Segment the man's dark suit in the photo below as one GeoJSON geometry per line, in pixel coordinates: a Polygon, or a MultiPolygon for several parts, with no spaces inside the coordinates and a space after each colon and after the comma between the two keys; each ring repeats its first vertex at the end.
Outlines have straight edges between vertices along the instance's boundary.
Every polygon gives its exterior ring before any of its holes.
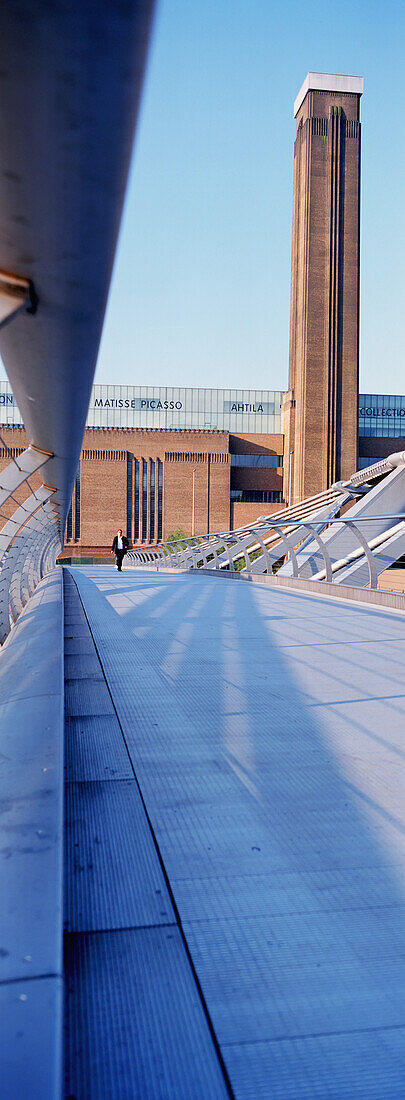
{"type": "Polygon", "coordinates": [[[122,542],[122,549],[118,549],[118,535],[115,535],[113,540],[112,547],[112,551],[115,555],[118,571],[121,571],[123,558],[127,551],[129,546],[128,539],[123,535],[121,536],[122,542]]]}

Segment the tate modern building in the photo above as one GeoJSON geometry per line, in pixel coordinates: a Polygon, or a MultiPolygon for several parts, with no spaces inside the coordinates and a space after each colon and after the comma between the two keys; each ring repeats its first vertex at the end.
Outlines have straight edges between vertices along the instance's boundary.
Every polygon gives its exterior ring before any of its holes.
{"type": "MultiPolygon", "coordinates": [[[[281,426],[282,390],[238,390],[162,387],[99,386],[92,389],[82,449],[66,531],[66,553],[72,555],[102,555],[108,552],[114,530],[121,525],[134,545],[155,543],[179,528],[191,535],[193,514],[195,534],[240,527],[262,515],[277,511],[288,502],[290,485],[286,475],[285,442],[281,426]]],[[[392,451],[405,449],[405,396],[360,394],[359,399],[357,468],[366,467],[392,451]]],[[[0,384],[1,466],[7,465],[9,449],[15,457],[27,446],[21,417],[8,382],[0,384]]]]}
{"type": "MultiPolygon", "coordinates": [[[[116,527],[122,527],[133,545],[154,543],[180,529],[187,535],[241,528],[257,518],[320,492],[394,451],[405,450],[405,395],[359,394],[359,335],[361,102],[363,77],[308,72],[294,103],[295,122],[290,339],[288,380],[279,369],[277,390],[190,388],[106,385],[93,386],[65,538],[65,552],[73,556],[106,554],[116,527]]],[[[26,437],[18,408],[8,383],[0,384],[1,467],[26,447],[26,437]]],[[[254,379],[254,363],[248,363],[248,374],[254,379]]]]}

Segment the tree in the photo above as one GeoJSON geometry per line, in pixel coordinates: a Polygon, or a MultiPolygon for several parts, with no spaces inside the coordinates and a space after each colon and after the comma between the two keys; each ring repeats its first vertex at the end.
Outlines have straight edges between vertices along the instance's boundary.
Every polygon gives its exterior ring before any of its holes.
{"type": "Polygon", "coordinates": [[[173,532],[168,534],[165,540],[167,542],[178,542],[187,538],[185,531],[179,525],[173,532]]]}

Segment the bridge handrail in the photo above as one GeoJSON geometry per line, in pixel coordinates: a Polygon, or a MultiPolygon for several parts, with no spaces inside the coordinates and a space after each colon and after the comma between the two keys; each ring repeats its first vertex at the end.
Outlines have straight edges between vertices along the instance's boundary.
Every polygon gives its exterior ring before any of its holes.
{"type": "Polygon", "coordinates": [[[271,517],[250,527],[224,533],[195,536],[172,542],[167,541],[147,551],[136,548],[128,552],[128,565],[143,566],[155,567],[157,562],[168,568],[198,568],[200,564],[209,569],[225,568],[233,572],[236,562],[243,558],[245,562],[244,570],[251,572],[253,556],[263,556],[265,563],[265,571],[269,572],[271,561],[269,554],[269,543],[284,549],[279,558],[286,555],[291,560],[293,577],[300,578],[300,567],[296,554],[296,547],[301,543],[304,531],[316,542],[324,561],[324,569],[317,572],[311,579],[333,583],[339,571],[351,563],[364,557],[368,567],[370,589],[376,588],[378,576],[374,552],[403,530],[405,540],[405,513],[361,517],[355,520],[349,517],[329,517],[321,521],[317,519],[284,520],[279,524],[271,517]],[[339,561],[332,561],[326,545],[321,533],[334,525],[342,525],[349,530],[360,545],[339,561]],[[361,525],[377,522],[398,521],[369,541],[361,529],[361,525]],[[179,550],[179,541],[187,545],[179,550]],[[295,545],[291,539],[295,535],[295,545]],[[212,559],[207,561],[211,553],[212,559]]]}

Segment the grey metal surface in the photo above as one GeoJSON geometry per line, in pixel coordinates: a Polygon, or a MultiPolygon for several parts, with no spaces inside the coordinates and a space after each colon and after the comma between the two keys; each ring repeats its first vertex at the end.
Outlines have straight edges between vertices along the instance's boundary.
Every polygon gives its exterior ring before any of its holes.
{"type": "Polygon", "coordinates": [[[113,707],[109,693],[104,681],[101,677],[97,682],[92,678],[76,680],[70,679],[65,681],[65,698],[67,713],[72,717],[81,716],[114,715],[113,707]]]}
{"type": "MultiPolygon", "coordinates": [[[[394,590],[362,588],[342,585],[337,589],[335,585],[322,581],[296,579],[289,577],[281,577],[277,574],[270,576],[266,574],[257,576],[252,573],[200,570],[185,570],[189,577],[208,576],[217,580],[221,583],[232,581],[238,583],[252,583],[256,586],[272,589],[284,589],[284,591],[297,592],[312,599],[313,596],[335,602],[341,603],[345,601],[354,602],[363,607],[373,607],[377,610],[389,609],[405,612],[405,594],[394,590]]],[[[160,573],[171,573],[170,569],[158,568],[160,573]]]]}
{"type": "Polygon", "coordinates": [[[274,1100],[366,1100],[403,1100],[403,1054],[405,1035],[405,1029],[382,1029],[372,1034],[359,1031],[288,1038],[281,1037],[272,1042],[238,1045],[229,1044],[224,1048],[228,1067],[232,1080],[238,1082],[237,1095],[249,1100],[268,1095],[274,1100]]]}
{"type": "Polygon", "coordinates": [[[102,716],[87,716],[85,721],[80,717],[66,719],[65,760],[65,777],[68,782],[80,782],[105,779],[124,779],[133,777],[133,772],[118,722],[114,722],[110,715],[102,716]]]}
{"type": "Polygon", "coordinates": [[[94,931],[144,926],[176,924],[173,911],[147,820],[133,776],[129,779],[68,784],[66,795],[65,823],[67,852],[65,889],[66,893],[65,927],[67,931],[94,931]]]}
{"type": "Polygon", "coordinates": [[[40,1100],[53,1100],[60,1095],[60,1055],[62,948],[63,743],[63,650],[61,572],[55,569],[38,587],[31,601],[2,650],[0,664],[0,852],[0,995],[3,1044],[0,1059],[1,1088],[5,1097],[34,1096],[40,1100]]]}
{"type": "Polygon", "coordinates": [[[67,1064],[72,1067],[66,1082],[67,1094],[82,1100],[104,1100],[108,1097],[130,1100],[218,1100],[227,1096],[217,1060],[212,1054],[212,1042],[206,1023],[201,1017],[201,1006],[190,968],[184,965],[184,948],[178,928],[158,928],[67,937],[67,966],[71,979],[67,991],[68,1037],[67,1064]]]}
{"type": "Polygon", "coordinates": [[[399,1036],[404,1023],[403,975],[404,881],[404,618],[401,614],[254,585],[213,584],[209,577],[129,572],[112,576],[104,568],[74,570],[90,621],[205,998],[236,1098],[299,1097],[400,1097],[405,1067],[399,1036]]]}
{"type": "MultiPolygon", "coordinates": [[[[71,680],[89,679],[94,677],[94,680],[98,680],[100,676],[100,664],[96,652],[79,655],[77,654],[69,654],[65,655],[65,675],[67,680],[71,680]]],[[[74,626],[74,623],[69,622],[69,626],[74,626]]]]}
{"type": "Polygon", "coordinates": [[[66,657],[66,761],[67,769],[65,830],[66,1026],[66,1095],[85,1100],[110,1096],[120,1100],[136,1097],[224,1097],[227,1093],[224,1077],[173,907],[119,722],[111,701],[109,714],[93,715],[89,703],[100,699],[102,686],[109,697],[103,673],[75,585],[69,572],[65,570],[65,633],[72,639],[77,628],[81,643],[91,642],[92,650],[66,657]],[[81,716],[76,716],[82,695],[81,716]]]}
{"type": "Polygon", "coordinates": [[[94,654],[94,643],[88,632],[80,630],[80,636],[76,636],[71,629],[70,632],[65,635],[65,655],[71,655],[82,656],[94,654]]]}
{"type": "Polygon", "coordinates": [[[349,921],[346,911],[302,915],[295,912],[274,916],[205,922],[196,920],[185,926],[189,946],[202,974],[205,992],[221,1043],[248,1042],[353,1031],[370,1032],[403,1026],[403,974],[398,964],[403,939],[397,914],[381,907],[375,915],[364,909],[351,911],[349,921]],[[396,953],[396,962],[383,956],[396,953]],[[257,981],[260,973],[265,975],[265,981],[257,981]],[[383,953],[382,957],[377,954],[381,946],[383,953]]]}

